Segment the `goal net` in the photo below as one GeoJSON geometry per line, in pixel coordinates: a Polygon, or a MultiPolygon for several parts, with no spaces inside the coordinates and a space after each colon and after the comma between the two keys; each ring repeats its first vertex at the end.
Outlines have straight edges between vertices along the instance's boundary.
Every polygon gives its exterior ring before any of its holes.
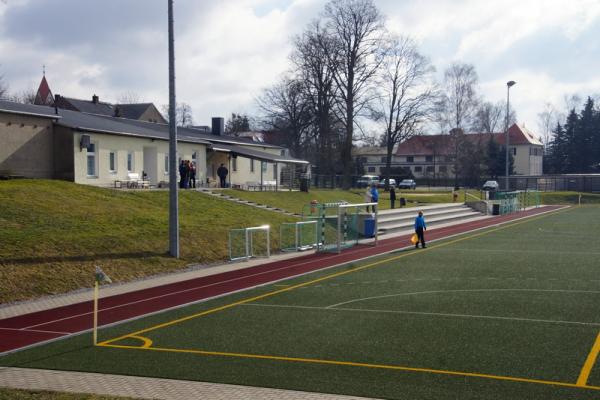
{"type": "Polygon", "coordinates": [[[235,229],[231,229],[229,233],[229,256],[230,260],[237,260],[248,259],[252,257],[270,257],[270,227],[267,225],[261,226],[235,229]]]}

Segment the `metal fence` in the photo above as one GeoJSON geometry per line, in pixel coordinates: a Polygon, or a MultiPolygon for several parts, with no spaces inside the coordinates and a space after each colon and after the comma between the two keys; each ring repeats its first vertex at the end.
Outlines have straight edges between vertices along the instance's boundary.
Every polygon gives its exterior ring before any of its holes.
{"type": "MultiPolygon", "coordinates": [[[[562,191],[587,192],[592,193],[600,193],[600,174],[583,174],[575,175],[509,176],[509,191],[522,190],[536,190],[545,192],[562,191]]],[[[322,175],[312,174],[310,181],[310,186],[314,188],[322,188],[331,189],[342,188],[343,184],[343,175],[322,175]]],[[[419,189],[451,188],[455,186],[457,182],[454,178],[439,178],[424,177],[420,178],[414,178],[419,189]]],[[[462,188],[480,188],[486,180],[495,180],[491,178],[480,179],[479,185],[467,184],[461,179],[458,180],[458,186],[462,188]]],[[[358,187],[358,181],[361,176],[355,175],[351,177],[351,187],[358,187]]],[[[499,177],[495,179],[499,182],[501,189],[505,189],[505,177],[499,177]]],[[[398,182],[402,180],[392,176],[398,182]]]]}

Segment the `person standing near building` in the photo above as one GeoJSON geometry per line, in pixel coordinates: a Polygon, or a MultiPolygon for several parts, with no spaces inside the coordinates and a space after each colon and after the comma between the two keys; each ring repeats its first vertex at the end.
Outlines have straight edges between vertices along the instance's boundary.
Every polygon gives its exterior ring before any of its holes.
{"type": "MultiPolygon", "coordinates": [[[[374,203],[378,203],[379,194],[375,183],[373,183],[371,187],[371,202],[374,203]]],[[[372,212],[375,213],[376,211],[376,205],[373,205],[372,208],[372,212]]]]}
{"type": "MultiPolygon", "coordinates": [[[[364,196],[364,202],[367,203],[371,203],[372,201],[372,196],[371,189],[368,185],[365,193],[364,196]]],[[[367,204],[366,210],[367,214],[369,211],[369,207],[367,204]]]]}
{"type": "Polygon", "coordinates": [[[396,195],[394,186],[390,186],[389,193],[390,191],[390,195],[391,209],[394,209],[395,207],[396,195]]]}
{"type": "Polygon", "coordinates": [[[228,169],[224,166],[223,162],[217,170],[217,174],[220,179],[220,186],[221,188],[225,188],[226,186],[226,178],[228,174],[228,169]]]}
{"type": "Polygon", "coordinates": [[[180,188],[185,188],[185,184],[187,178],[188,180],[187,174],[188,172],[185,160],[181,160],[180,163],[179,167],[180,183],[180,188]]]}
{"type": "Polygon", "coordinates": [[[190,184],[190,188],[196,188],[196,166],[194,162],[192,160],[189,165],[189,170],[190,184]]]}
{"type": "Polygon", "coordinates": [[[419,211],[418,215],[415,220],[415,232],[418,237],[418,241],[415,244],[415,248],[419,248],[419,242],[421,242],[422,248],[426,248],[426,246],[424,236],[424,232],[426,229],[426,225],[425,220],[423,216],[423,212],[419,211]]]}

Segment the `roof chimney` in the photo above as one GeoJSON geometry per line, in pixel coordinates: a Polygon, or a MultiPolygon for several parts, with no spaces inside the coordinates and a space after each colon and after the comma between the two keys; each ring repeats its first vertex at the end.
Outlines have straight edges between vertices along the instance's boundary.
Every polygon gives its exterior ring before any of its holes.
{"type": "Polygon", "coordinates": [[[99,102],[99,96],[98,96],[94,94],[92,97],[92,101],[94,104],[98,104],[99,102]]]}
{"type": "Polygon", "coordinates": [[[54,102],[55,114],[58,115],[58,104],[60,100],[61,96],[59,94],[55,94],[54,98],[54,102]]]}
{"type": "Polygon", "coordinates": [[[223,135],[224,131],[224,118],[220,117],[213,117],[212,120],[212,134],[218,136],[219,136],[223,135]]]}

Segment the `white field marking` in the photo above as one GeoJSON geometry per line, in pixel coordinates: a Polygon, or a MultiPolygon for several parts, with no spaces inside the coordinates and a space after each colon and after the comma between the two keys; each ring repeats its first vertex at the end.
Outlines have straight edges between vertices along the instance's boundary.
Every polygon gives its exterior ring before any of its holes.
{"type": "MultiPolygon", "coordinates": [[[[192,301],[178,305],[113,322],[102,326],[102,328],[110,327],[144,318],[150,316],[178,309],[234,294],[270,285],[274,283],[304,276],[316,272],[315,270],[306,272],[272,281],[240,289],[210,297],[192,301]]],[[[503,225],[510,225],[530,218],[534,218],[544,216],[558,212],[566,211],[571,206],[564,206],[553,209],[505,221],[499,224],[489,225],[453,234],[437,239],[429,240],[430,243],[447,240],[456,237],[466,235],[496,227],[503,225]]],[[[413,245],[409,245],[403,247],[385,251],[380,253],[359,258],[352,261],[352,263],[357,263],[379,257],[385,256],[390,254],[412,249],[413,245]]],[[[58,338],[40,342],[19,348],[3,352],[0,352],[0,356],[39,346],[45,344],[60,340],[63,338],[58,338]]],[[[349,264],[347,262],[342,262],[318,270],[325,271],[349,264]]],[[[70,333],[67,337],[77,336],[91,331],[93,329],[89,328],[76,332],[70,333]]],[[[290,268],[308,263],[313,261],[308,261],[268,272],[290,268]]],[[[347,254],[362,251],[362,249],[350,249],[343,254],[347,254]]],[[[52,323],[76,317],[76,316],[50,321],[43,324],[52,323]]],[[[337,254],[322,258],[327,259],[337,257],[337,254]]],[[[84,313],[77,316],[81,316],[91,314],[89,313],[84,313]]],[[[132,303],[126,303],[121,306],[127,306],[132,303]]],[[[102,309],[98,312],[104,311],[109,309],[102,309]]],[[[178,292],[170,293],[171,294],[178,294],[178,292]]]]}
{"type": "Polygon", "coordinates": [[[552,230],[540,228],[537,229],[541,232],[542,232],[550,234],[559,235],[579,236],[580,237],[589,237],[589,235],[587,234],[582,233],[579,231],[564,231],[552,230]]]}
{"type": "Polygon", "coordinates": [[[52,331],[42,330],[28,329],[24,330],[19,328],[0,328],[0,330],[18,331],[23,332],[30,332],[43,333],[47,333],[65,335],[69,335],[72,333],[70,332],[64,332],[52,331]]]}
{"type": "MultiPolygon", "coordinates": [[[[538,250],[520,250],[510,249],[510,254],[516,253],[529,254],[548,254],[581,255],[600,255],[600,252],[588,251],[560,251],[538,250]]],[[[507,253],[507,249],[488,249],[458,248],[454,248],[450,249],[446,248],[439,249],[444,252],[455,251],[467,252],[486,253],[507,253]]]]}
{"type": "MultiPolygon", "coordinates": [[[[294,268],[306,264],[314,262],[313,259],[308,261],[294,264],[283,267],[244,276],[221,281],[209,284],[176,291],[131,302],[124,303],[119,305],[98,310],[98,313],[129,306],[140,303],[193,291],[225,283],[232,282],[283,270],[294,268]]],[[[22,328],[20,330],[25,330],[36,327],[89,315],[94,313],[91,311],[49,321],[22,328]]],[[[359,262],[377,256],[382,256],[400,250],[395,248],[394,250],[371,256],[364,257],[360,259],[351,262],[359,262]]],[[[283,278],[274,282],[286,280],[305,275],[305,273],[297,275],[283,278]]],[[[338,264],[318,270],[320,271],[336,267],[341,265],[348,264],[348,262],[338,264]]],[[[264,285],[259,285],[243,289],[251,289],[260,286],[265,286],[273,282],[269,282],[264,285]]],[[[322,258],[325,260],[339,255],[333,255],[322,258]]],[[[194,304],[199,301],[193,301],[185,305],[194,304]]],[[[453,235],[441,239],[447,239],[455,235],[453,235]]],[[[343,254],[353,253],[351,250],[343,254]]],[[[308,273],[317,272],[315,271],[309,271],[308,273]]],[[[355,251],[362,251],[362,249],[358,249],[355,251]]],[[[536,216],[543,214],[536,214],[536,216]]]]}
{"type": "Polygon", "coordinates": [[[372,313],[401,314],[434,316],[447,317],[482,319],[509,320],[512,321],[533,322],[544,323],[577,325],[594,326],[600,326],[600,322],[584,322],[574,321],[552,320],[527,318],[479,315],[448,313],[422,312],[416,311],[394,310],[363,309],[347,308],[335,308],[323,307],[305,306],[283,305],[277,305],[257,303],[246,303],[241,305],[242,306],[268,307],[275,308],[305,309],[310,310],[335,311],[342,311],[372,313]]]}
{"type": "Polygon", "coordinates": [[[399,293],[395,294],[360,298],[327,306],[325,308],[332,308],[347,304],[369,300],[386,298],[404,296],[428,294],[453,293],[462,292],[508,292],[512,291],[521,292],[548,292],[571,293],[600,294],[600,291],[578,290],[545,289],[458,289],[454,290],[446,290],[426,291],[406,293],[399,293]]]}
{"type": "MultiPolygon", "coordinates": [[[[541,279],[537,277],[466,277],[464,278],[454,277],[448,278],[426,278],[404,279],[395,279],[376,281],[347,282],[339,283],[332,283],[307,287],[302,288],[324,288],[333,286],[337,286],[361,284],[388,284],[394,282],[435,282],[446,281],[469,280],[514,280],[521,280],[537,281],[541,282],[548,281],[556,282],[559,279],[553,278],[541,279]]],[[[587,283],[592,282],[600,282],[600,280],[592,280],[572,278],[568,279],[564,279],[561,281],[579,282],[583,282],[587,283]]],[[[273,285],[276,286],[290,286],[288,285],[273,285]]]]}

